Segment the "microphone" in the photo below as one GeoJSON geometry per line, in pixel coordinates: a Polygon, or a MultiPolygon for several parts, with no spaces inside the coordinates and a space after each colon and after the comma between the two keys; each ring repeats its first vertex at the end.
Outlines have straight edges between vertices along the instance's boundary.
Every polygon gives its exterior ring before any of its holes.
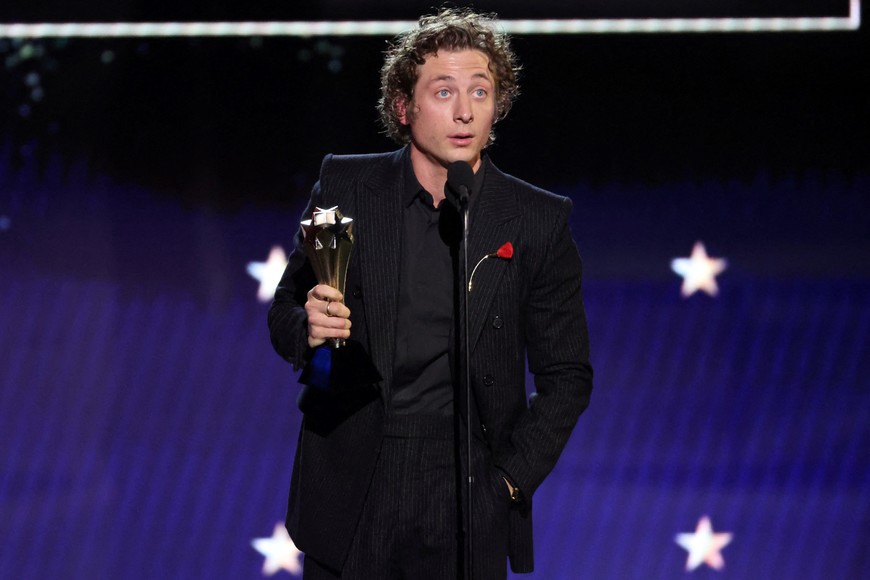
{"type": "Polygon", "coordinates": [[[469,195],[473,186],[474,174],[471,165],[464,161],[454,161],[448,167],[447,181],[445,185],[445,195],[452,205],[460,210],[467,205],[469,195]]]}

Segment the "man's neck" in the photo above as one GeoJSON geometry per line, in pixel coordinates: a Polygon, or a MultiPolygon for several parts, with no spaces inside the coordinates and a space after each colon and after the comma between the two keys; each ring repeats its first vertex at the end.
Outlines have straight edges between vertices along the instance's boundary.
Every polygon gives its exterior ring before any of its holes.
{"type": "MultiPolygon", "coordinates": [[[[436,208],[445,198],[445,194],[444,190],[447,179],[447,168],[441,165],[411,145],[410,151],[411,161],[415,176],[421,185],[433,197],[433,204],[436,208]]],[[[473,166],[473,170],[476,172],[480,165],[480,159],[473,166]]]]}

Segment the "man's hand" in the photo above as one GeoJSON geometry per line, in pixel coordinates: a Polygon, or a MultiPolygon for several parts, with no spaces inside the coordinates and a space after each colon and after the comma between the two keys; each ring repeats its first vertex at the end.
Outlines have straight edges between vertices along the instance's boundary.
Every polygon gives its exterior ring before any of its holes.
{"type": "Polygon", "coordinates": [[[520,490],[516,487],[512,485],[506,477],[502,476],[502,478],[505,482],[509,491],[510,498],[512,503],[515,504],[521,503],[522,497],[520,490]]]}
{"type": "Polygon", "coordinates": [[[350,310],[342,303],[343,295],[335,288],[322,284],[316,286],[309,291],[305,307],[308,317],[308,343],[311,348],[315,348],[323,344],[328,338],[348,338],[350,334],[351,321],[349,320],[350,310]]]}

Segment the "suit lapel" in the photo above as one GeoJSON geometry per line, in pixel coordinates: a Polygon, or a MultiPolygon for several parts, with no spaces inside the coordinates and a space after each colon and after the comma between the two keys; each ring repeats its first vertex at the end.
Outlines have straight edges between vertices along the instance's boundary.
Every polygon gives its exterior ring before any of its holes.
{"type": "Polygon", "coordinates": [[[355,250],[358,256],[364,295],[365,316],[372,359],[384,378],[384,385],[392,384],[396,329],[395,324],[398,312],[399,276],[401,253],[402,208],[401,199],[403,184],[402,157],[400,151],[379,164],[368,174],[362,177],[356,189],[358,198],[355,205],[357,209],[356,240],[355,250]]]}
{"type": "MultiPolygon", "coordinates": [[[[516,193],[504,175],[486,158],[487,165],[485,179],[480,197],[472,208],[469,223],[469,234],[468,271],[470,276],[473,269],[485,255],[496,252],[506,242],[516,243],[516,236],[520,223],[518,219],[520,213],[516,193]]],[[[473,278],[473,289],[469,294],[469,320],[471,349],[475,347],[486,320],[486,315],[507,265],[503,259],[489,258],[480,264],[473,278]]]]}

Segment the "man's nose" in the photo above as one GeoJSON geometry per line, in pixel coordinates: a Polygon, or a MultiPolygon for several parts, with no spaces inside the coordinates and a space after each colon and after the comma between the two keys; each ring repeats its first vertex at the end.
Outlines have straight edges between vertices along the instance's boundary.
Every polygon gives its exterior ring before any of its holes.
{"type": "Polygon", "coordinates": [[[463,123],[470,123],[473,119],[473,115],[470,100],[466,97],[461,97],[457,100],[457,104],[455,112],[455,120],[460,121],[463,123]]]}

